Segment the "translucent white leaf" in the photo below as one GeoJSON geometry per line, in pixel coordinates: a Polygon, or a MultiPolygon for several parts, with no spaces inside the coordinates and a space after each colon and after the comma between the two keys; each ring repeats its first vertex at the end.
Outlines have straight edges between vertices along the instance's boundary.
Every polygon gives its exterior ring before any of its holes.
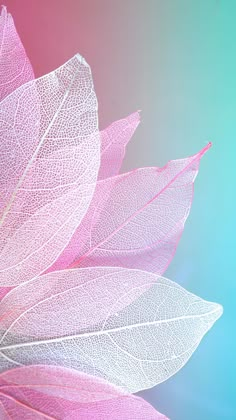
{"type": "Polygon", "coordinates": [[[12,17],[7,11],[6,7],[2,7],[0,18],[0,101],[17,88],[23,84],[34,78],[33,70],[30,63],[16,30],[14,24],[12,17]]]}
{"type": "Polygon", "coordinates": [[[3,409],[3,414],[0,413],[2,420],[11,418],[12,420],[27,419],[41,420],[45,419],[96,420],[116,420],[120,419],[127,420],[168,420],[165,416],[159,413],[149,404],[141,398],[126,394],[119,389],[97,378],[79,373],[75,371],[59,367],[47,366],[29,366],[8,371],[0,375],[0,410],[3,409]]]}
{"type": "Polygon", "coordinates": [[[131,392],[136,392],[164,381],[179,370],[188,360],[199,344],[202,338],[220,316],[222,312],[221,306],[201,299],[169,280],[147,272],[118,268],[99,267],[95,268],[67,270],[47,274],[19,286],[10,292],[0,303],[0,315],[2,335],[0,342],[0,371],[19,365],[42,364],[56,364],[74,368],[85,373],[101,377],[131,392]]]}
{"type": "Polygon", "coordinates": [[[61,67],[45,76],[20,87],[0,103],[1,136],[0,153],[0,186],[1,190],[0,205],[0,286],[12,286],[28,280],[46,270],[56,259],[68,243],[87,210],[94,191],[100,162],[100,142],[97,127],[97,103],[89,66],[81,56],[77,55],[61,67]]]}
{"type": "MultiPolygon", "coordinates": [[[[125,152],[126,146],[132,136],[140,121],[140,117],[138,112],[136,112],[123,119],[116,121],[100,133],[101,143],[101,162],[99,170],[98,179],[102,179],[113,175],[117,175],[120,169],[125,152]]],[[[47,272],[65,268],[69,266],[78,255],[79,249],[83,248],[83,243],[86,242],[85,235],[87,239],[94,234],[93,229],[96,229],[96,222],[99,218],[102,211],[106,208],[106,204],[116,178],[112,179],[102,183],[102,192],[100,183],[97,185],[89,210],[82,222],[81,225],[74,234],[69,244],[62,253],[54,264],[47,271],[47,272]]]]}
{"type": "Polygon", "coordinates": [[[126,146],[130,140],[140,121],[140,117],[139,112],[134,112],[127,117],[120,120],[114,122],[101,132],[101,163],[98,178],[99,180],[107,178],[118,174],[120,170],[125,154],[126,146]]]}
{"type": "MultiPolygon", "coordinates": [[[[87,214],[59,261],[64,261],[63,267],[68,267],[105,266],[121,266],[129,268],[136,268],[161,274],[165,272],[174,255],[186,221],[190,211],[193,197],[193,186],[198,171],[201,158],[211,145],[210,143],[196,155],[183,159],[170,161],[164,168],[143,168],[98,182],[93,199],[87,214]]],[[[61,268],[58,262],[55,267],[61,268]]]]}

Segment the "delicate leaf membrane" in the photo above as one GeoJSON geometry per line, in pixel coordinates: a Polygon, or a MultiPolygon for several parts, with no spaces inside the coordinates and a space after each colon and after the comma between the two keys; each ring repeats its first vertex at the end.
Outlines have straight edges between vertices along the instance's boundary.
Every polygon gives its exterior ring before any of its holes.
{"type": "Polygon", "coordinates": [[[14,24],[12,17],[7,11],[6,7],[2,7],[0,18],[0,101],[3,99],[21,85],[33,79],[34,79],[34,73],[23,46],[17,33],[14,24]]]}
{"type": "Polygon", "coordinates": [[[48,419],[78,420],[76,419],[93,420],[107,419],[116,420],[168,420],[165,416],[159,413],[149,404],[141,398],[122,393],[121,390],[97,378],[82,374],[75,371],[59,367],[47,366],[31,366],[11,370],[6,372],[0,376],[0,411],[2,407],[1,419],[16,419],[16,420],[28,418],[37,420],[48,419]]]}
{"type": "Polygon", "coordinates": [[[131,392],[136,392],[164,381],[177,372],[188,360],[199,344],[202,338],[220,316],[222,312],[221,306],[201,299],[169,280],[147,272],[118,268],[99,267],[95,268],[67,270],[47,274],[20,286],[11,291],[0,303],[0,313],[2,336],[0,343],[0,369],[2,370],[22,364],[55,364],[70,367],[86,373],[101,377],[131,392]]]}
{"type": "Polygon", "coordinates": [[[57,258],[67,244],[86,212],[91,200],[96,183],[100,160],[100,141],[97,129],[97,101],[95,96],[90,68],[81,56],[77,55],[61,67],[45,76],[20,87],[0,103],[1,133],[0,156],[0,185],[1,189],[0,206],[0,286],[13,286],[34,277],[47,269],[57,258]]]}
{"type": "Polygon", "coordinates": [[[140,122],[140,117],[139,112],[134,112],[127,117],[123,119],[114,122],[101,132],[101,163],[99,171],[98,179],[101,180],[118,174],[120,170],[122,163],[123,159],[125,155],[126,146],[130,140],[140,122]]]}
{"type": "MultiPolygon", "coordinates": [[[[120,169],[125,152],[125,148],[138,125],[140,120],[139,113],[136,112],[121,120],[116,121],[100,133],[101,143],[101,162],[98,177],[98,179],[102,179],[108,176],[117,175],[120,169]]],[[[104,181],[103,185],[98,184],[95,191],[89,210],[82,222],[81,228],[78,228],[70,242],[55,263],[47,272],[65,268],[69,266],[78,255],[79,250],[84,247],[85,236],[89,242],[89,236],[94,234],[93,229],[96,229],[96,224],[103,211],[106,211],[106,203],[108,199],[117,178],[112,178],[112,180],[104,181]]]]}
{"type": "Polygon", "coordinates": [[[192,204],[193,194],[193,184],[197,174],[201,157],[210,146],[210,143],[196,155],[184,159],[170,161],[164,168],[143,168],[98,182],[92,202],[86,216],[54,268],[61,268],[60,262],[63,261],[63,268],[68,267],[105,266],[120,266],[130,268],[136,268],[161,274],[165,272],[174,255],[192,204]]]}

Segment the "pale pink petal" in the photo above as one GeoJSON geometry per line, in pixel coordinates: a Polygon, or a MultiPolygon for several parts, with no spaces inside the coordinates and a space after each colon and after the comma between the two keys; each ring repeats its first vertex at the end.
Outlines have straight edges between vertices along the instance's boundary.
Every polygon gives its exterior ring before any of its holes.
{"type": "MultiPolygon", "coordinates": [[[[101,162],[99,172],[98,179],[102,179],[112,175],[117,175],[120,169],[125,152],[126,146],[132,136],[140,121],[140,117],[137,111],[126,118],[116,121],[100,133],[101,145],[101,162]]],[[[80,242],[84,240],[82,231],[89,229],[88,225],[94,226],[106,204],[113,186],[113,182],[116,179],[114,178],[103,184],[103,189],[101,193],[100,188],[102,187],[97,186],[88,213],[81,224],[81,228],[76,231],[69,245],[65,249],[57,260],[46,272],[49,272],[65,268],[72,262],[77,254],[80,247],[80,242]],[[102,200],[99,200],[99,207],[97,197],[102,195],[102,200]]]]}
{"type": "Polygon", "coordinates": [[[193,184],[199,169],[199,164],[202,156],[211,145],[210,143],[196,155],[184,159],[170,161],[164,168],[143,168],[98,182],[93,199],[87,214],[68,246],[52,268],[59,269],[67,267],[105,266],[121,266],[129,268],[137,268],[161,274],[166,270],[173,257],[191,207],[193,195],[193,184]]]}
{"type": "Polygon", "coordinates": [[[1,287],[0,290],[0,302],[3,298],[11,289],[10,287],[9,287],[1,287]]]}
{"type": "Polygon", "coordinates": [[[99,171],[98,179],[101,180],[118,174],[120,170],[125,153],[126,147],[138,125],[140,121],[140,117],[139,112],[136,112],[123,119],[117,121],[113,123],[101,132],[101,163],[99,171]]]}
{"type": "Polygon", "coordinates": [[[124,393],[119,389],[100,379],[71,370],[59,367],[47,366],[39,366],[35,366],[25,367],[11,370],[6,372],[0,376],[0,401],[2,410],[1,419],[23,420],[27,419],[42,420],[54,420],[58,419],[63,420],[101,420],[105,419],[114,420],[169,420],[165,416],[159,413],[149,404],[141,398],[124,393]]]}
{"type": "Polygon", "coordinates": [[[6,7],[2,7],[0,18],[0,101],[15,90],[15,89],[34,78],[34,73],[26,53],[15,28],[12,16],[7,11],[6,7]]]}
{"type": "Polygon", "coordinates": [[[0,304],[0,372],[19,365],[44,364],[65,366],[100,377],[133,393],[153,386],[166,380],[184,366],[205,335],[222,313],[221,305],[203,300],[167,279],[148,272],[114,267],[97,267],[64,270],[47,274],[16,287],[4,297],[0,304]]]}
{"type": "Polygon", "coordinates": [[[86,212],[94,191],[100,162],[100,141],[97,125],[97,102],[94,90],[90,68],[81,56],[77,55],[56,70],[43,77],[25,84],[16,90],[0,103],[1,132],[0,155],[0,186],[1,190],[0,209],[0,286],[12,286],[28,280],[46,270],[56,260],[67,244],[86,212]]]}

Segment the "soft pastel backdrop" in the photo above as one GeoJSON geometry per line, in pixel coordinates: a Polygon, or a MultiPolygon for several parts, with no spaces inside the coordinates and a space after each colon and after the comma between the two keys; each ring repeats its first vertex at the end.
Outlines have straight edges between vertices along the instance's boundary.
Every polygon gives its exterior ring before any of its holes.
{"type": "Polygon", "coordinates": [[[235,305],[235,264],[236,256],[235,237],[236,229],[234,216],[235,208],[236,96],[236,2],[232,0],[40,0],[5,0],[5,4],[14,17],[16,25],[37,75],[42,75],[60,65],[78,51],[85,56],[92,68],[99,105],[100,127],[104,128],[108,124],[138,109],[142,109],[142,122],[129,147],[123,169],[151,165],[162,166],[169,160],[193,154],[203,147],[211,139],[214,147],[204,156],[196,183],[193,207],[175,257],[167,273],[169,277],[204,298],[222,303],[225,311],[223,316],[204,339],[201,345],[185,367],[170,380],[143,394],[151,403],[173,420],[236,420],[235,393],[235,305]]]}

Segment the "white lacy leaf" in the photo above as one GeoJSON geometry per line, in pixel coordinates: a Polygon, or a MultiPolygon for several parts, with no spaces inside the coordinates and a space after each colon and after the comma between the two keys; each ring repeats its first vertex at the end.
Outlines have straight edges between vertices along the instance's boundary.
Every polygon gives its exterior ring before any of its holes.
{"type": "Polygon", "coordinates": [[[60,262],[67,268],[95,266],[119,266],[129,268],[135,268],[156,273],[162,275],[166,270],[174,255],[192,205],[194,182],[198,172],[201,158],[211,145],[211,142],[195,155],[183,159],[173,160],[169,162],[162,168],[153,167],[137,169],[121,175],[98,181],[91,205],[87,213],[68,246],[60,257],[55,267],[61,268],[60,262]]]}
{"type": "MultiPolygon", "coordinates": [[[[110,125],[104,130],[100,132],[101,150],[101,160],[96,188],[88,211],[81,224],[76,231],[67,247],[64,250],[55,263],[46,272],[67,268],[73,263],[74,259],[81,255],[81,252],[85,250],[88,246],[88,242],[93,240],[94,234],[96,237],[97,227],[97,222],[107,206],[106,215],[109,210],[109,196],[114,187],[114,195],[116,196],[116,177],[107,180],[106,177],[118,174],[125,154],[126,147],[132,136],[140,121],[140,114],[136,112],[123,119],[116,121],[110,125]],[[105,179],[100,183],[100,179],[105,179]]],[[[112,219],[115,225],[119,212],[119,206],[123,207],[126,205],[125,201],[119,203],[116,213],[112,219]]],[[[105,265],[109,266],[113,265],[110,258],[105,265]]],[[[100,259],[99,264],[94,264],[96,267],[102,265],[100,259]]],[[[103,230],[103,226],[98,226],[98,230],[103,230]]],[[[124,187],[124,197],[126,194],[125,185],[124,187]]],[[[131,207],[129,202],[128,207],[131,207]]]]}
{"type": "Polygon", "coordinates": [[[100,180],[114,176],[118,174],[120,170],[126,151],[126,147],[133,135],[136,129],[140,122],[140,116],[139,112],[135,112],[124,118],[114,122],[101,132],[101,165],[99,171],[98,180],[100,180]]]}
{"type": "Polygon", "coordinates": [[[6,7],[2,7],[0,18],[0,101],[17,88],[23,84],[34,78],[33,70],[19,37],[16,31],[12,17],[7,11],[6,7]]]}
{"type": "Polygon", "coordinates": [[[67,244],[86,212],[91,200],[95,186],[100,162],[100,145],[97,116],[97,101],[94,91],[90,67],[80,55],[76,55],[61,67],[45,76],[20,87],[0,103],[0,131],[1,135],[0,154],[0,186],[1,190],[0,205],[0,286],[12,286],[32,278],[46,270],[57,258],[67,244]]]}
{"type": "Polygon", "coordinates": [[[120,268],[99,267],[93,268],[67,270],[51,273],[21,285],[10,292],[0,303],[0,313],[2,336],[0,343],[0,371],[19,365],[40,364],[56,364],[74,368],[85,373],[101,377],[131,392],[136,392],[164,381],[178,371],[188,360],[199,344],[202,338],[220,316],[223,310],[220,305],[202,300],[168,279],[146,272],[120,268]]]}

